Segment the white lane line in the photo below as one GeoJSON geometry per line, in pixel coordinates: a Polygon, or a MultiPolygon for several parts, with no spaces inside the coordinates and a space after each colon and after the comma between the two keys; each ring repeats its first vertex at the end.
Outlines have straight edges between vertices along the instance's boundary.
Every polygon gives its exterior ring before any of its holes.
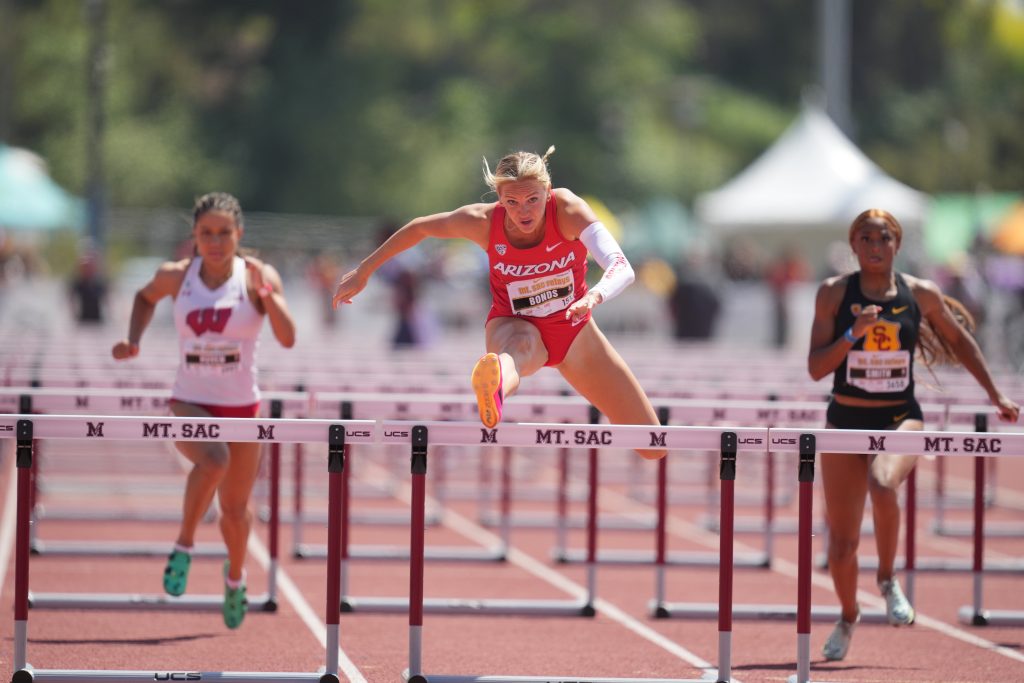
{"type": "MultiPolygon", "coordinates": [[[[0,516],[0,597],[2,597],[3,590],[6,585],[5,579],[13,548],[16,528],[16,518],[17,478],[15,468],[11,467],[7,490],[5,496],[3,510],[0,516]]],[[[11,455],[3,460],[13,462],[15,458],[11,455]]]]}
{"type": "MultiPolygon", "coordinates": [[[[981,648],[1020,662],[1024,662],[1024,653],[1000,645],[942,621],[925,615],[917,611],[916,623],[968,644],[981,648]]],[[[681,537],[714,548],[718,547],[718,536],[676,517],[669,516],[667,531],[681,537]]],[[[614,500],[621,509],[632,511],[655,508],[626,497],[618,492],[601,488],[602,500],[607,504],[609,499],[614,500]]],[[[772,571],[796,580],[798,576],[798,568],[796,564],[773,557],[771,567],[772,571]]],[[[885,603],[881,597],[859,589],[858,599],[872,608],[885,609],[885,603]]],[[[831,578],[815,571],[811,577],[812,584],[830,591],[833,590],[831,578]]],[[[758,553],[760,549],[735,541],[733,549],[737,552],[758,553]]]]}
{"type": "MultiPolygon", "coordinates": [[[[704,669],[714,668],[710,663],[632,617],[611,603],[599,598],[595,602],[594,607],[606,616],[631,631],[668,651],[675,656],[697,668],[704,669]]],[[[575,598],[582,600],[587,597],[587,589],[574,582],[525,553],[514,548],[510,548],[508,554],[509,561],[530,573],[561,589],[575,598]]],[[[443,518],[443,524],[481,544],[492,546],[500,542],[500,538],[450,509],[446,509],[443,518]]]]}
{"type": "MultiPolygon", "coordinates": [[[[300,590],[284,570],[279,565],[277,576],[277,586],[283,596],[288,600],[307,627],[314,635],[322,647],[326,648],[326,641],[327,635],[325,622],[308,603],[300,590]]],[[[338,651],[339,667],[351,683],[367,683],[367,680],[340,646],[338,651]]],[[[255,534],[251,534],[248,546],[248,551],[259,563],[265,571],[269,569],[270,559],[268,551],[259,538],[255,534]]]]}
{"type": "MultiPolygon", "coordinates": [[[[598,611],[610,619],[694,667],[706,671],[716,669],[713,665],[624,612],[616,606],[598,597],[593,606],[598,611]]],[[[509,562],[560,589],[577,599],[587,598],[587,590],[529,555],[511,547],[507,550],[509,562]]],[[[444,508],[441,523],[485,547],[492,547],[502,542],[499,537],[449,508],[444,508]]],[[[411,506],[411,487],[407,482],[395,496],[411,506]]],[[[425,502],[432,505],[440,504],[428,496],[425,502]]],[[[732,683],[741,683],[740,679],[732,678],[732,683]]],[[[370,467],[364,462],[364,467],[370,467]]]]}

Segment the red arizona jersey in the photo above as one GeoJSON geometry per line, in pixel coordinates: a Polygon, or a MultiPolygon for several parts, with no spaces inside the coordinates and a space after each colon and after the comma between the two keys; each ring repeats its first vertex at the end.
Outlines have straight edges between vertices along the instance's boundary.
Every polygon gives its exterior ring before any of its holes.
{"type": "Polygon", "coordinates": [[[586,293],[587,249],[579,240],[566,240],[558,229],[556,217],[557,211],[554,195],[550,193],[545,212],[544,238],[534,247],[522,249],[510,245],[504,231],[505,210],[499,203],[494,207],[489,236],[488,252],[492,306],[489,318],[501,316],[520,316],[543,318],[562,312],[586,293]]]}

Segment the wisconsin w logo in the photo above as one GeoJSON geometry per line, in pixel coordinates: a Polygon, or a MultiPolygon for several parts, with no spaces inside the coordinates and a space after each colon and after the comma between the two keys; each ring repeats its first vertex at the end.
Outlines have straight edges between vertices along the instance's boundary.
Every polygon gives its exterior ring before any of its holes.
{"type": "Polygon", "coordinates": [[[196,336],[200,336],[209,330],[218,333],[222,333],[231,315],[233,309],[229,308],[216,309],[214,308],[207,308],[203,309],[197,309],[189,312],[186,317],[186,322],[196,336]]]}

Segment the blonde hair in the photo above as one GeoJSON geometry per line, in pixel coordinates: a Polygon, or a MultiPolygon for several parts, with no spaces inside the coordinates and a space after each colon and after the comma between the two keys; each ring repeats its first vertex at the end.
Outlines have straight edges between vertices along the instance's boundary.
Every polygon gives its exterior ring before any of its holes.
{"type": "Polygon", "coordinates": [[[550,187],[551,181],[547,163],[548,158],[555,152],[555,146],[551,144],[543,156],[530,152],[519,151],[507,155],[500,160],[492,174],[485,156],[483,160],[483,174],[485,182],[491,189],[496,191],[498,186],[507,182],[530,180],[536,180],[550,187]]]}

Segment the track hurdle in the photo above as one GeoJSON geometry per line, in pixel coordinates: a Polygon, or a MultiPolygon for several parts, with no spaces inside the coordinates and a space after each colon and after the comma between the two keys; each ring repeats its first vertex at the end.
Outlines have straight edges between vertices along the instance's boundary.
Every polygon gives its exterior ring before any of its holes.
{"type": "MultiPolygon", "coordinates": [[[[790,683],[810,683],[810,624],[812,617],[812,607],[810,602],[812,562],[811,537],[811,521],[813,498],[814,463],[817,452],[858,453],[897,453],[941,456],[946,457],[971,456],[980,451],[1005,457],[1024,457],[1024,434],[977,432],[834,430],[772,429],[768,431],[772,449],[798,452],[800,456],[800,526],[798,570],[797,641],[797,673],[788,679],[790,683]]],[[[837,608],[832,619],[838,619],[837,608]]]]}
{"type": "MultiPolygon", "coordinates": [[[[990,610],[983,607],[983,585],[984,575],[988,568],[984,562],[985,520],[985,487],[986,457],[978,455],[974,459],[975,476],[974,480],[973,537],[972,568],[972,605],[960,607],[958,618],[961,623],[977,626],[1024,626],[1024,610],[990,610]]],[[[976,431],[983,432],[988,431],[988,420],[986,414],[977,414],[975,418],[976,431]]]]}
{"type": "MultiPolygon", "coordinates": [[[[932,531],[940,536],[973,538],[975,531],[973,522],[959,523],[945,519],[945,507],[938,504],[942,502],[945,483],[944,468],[941,468],[935,482],[937,503],[936,508],[936,517],[932,531]]],[[[964,405],[949,405],[949,425],[962,428],[974,425],[978,414],[987,414],[991,412],[991,405],[968,406],[964,405]]],[[[983,495],[982,501],[986,508],[1006,505],[1020,511],[1020,506],[1012,506],[998,499],[996,492],[995,470],[996,460],[990,460],[987,467],[982,474],[985,484],[982,489],[983,495]]],[[[994,538],[1024,538],[1024,528],[1018,523],[994,521],[987,521],[983,529],[985,537],[994,538]]],[[[971,510],[976,510],[976,482],[972,490],[971,510]]],[[[937,464],[943,464],[945,460],[939,459],[937,464]]],[[[975,470],[975,479],[980,474],[975,470]]]]}
{"type": "MultiPolygon", "coordinates": [[[[731,430],[703,427],[572,424],[502,424],[490,430],[475,424],[448,422],[421,423],[385,422],[382,427],[382,440],[387,443],[402,443],[410,447],[413,494],[413,518],[411,534],[409,625],[409,668],[403,672],[403,678],[411,683],[464,683],[479,681],[568,683],[583,680],[599,683],[657,683],[663,679],[582,677],[578,674],[569,676],[532,676],[498,675],[474,676],[424,673],[422,669],[423,597],[424,562],[423,551],[423,526],[419,522],[424,507],[428,450],[430,445],[485,445],[489,447],[548,447],[552,443],[580,442],[596,446],[619,448],[642,448],[663,447],[672,450],[723,450],[730,453],[734,449],[764,451],[768,433],[766,427],[731,430]]],[[[727,681],[731,680],[731,619],[720,621],[719,648],[719,666],[717,671],[705,671],[700,679],[671,679],[677,683],[690,682],[727,681]]],[[[596,538],[591,524],[588,540],[588,598],[583,606],[595,612],[596,566],[596,538]]],[[[721,612],[728,615],[731,599],[731,573],[725,561],[721,563],[723,586],[720,590],[721,612]]]]}
{"type": "MultiPolygon", "coordinates": [[[[914,557],[914,531],[912,527],[916,506],[916,467],[907,482],[906,521],[906,554],[901,562],[898,557],[896,565],[897,569],[905,569],[910,577],[915,573],[953,572],[965,573],[974,572],[977,577],[981,569],[981,550],[975,551],[975,558],[914,557]]],[[[981,536],[987,535],[983,523],[984,509],[990,505],[990,497],[986,491],[987,478],[984,456],[977,456],[974,481],[974,496],[970,503],[975,518],[970,530],[977,550],[984,544],[981,536]]],[[[988,430],[988,415],[993,409],[989,406],[950,406],[949,415],[954,417],[954,425],[968,425],[963,418],[967,416],[971,418],[975,431],[983,432],[988,430]]],[[[984,571],[994,574],[1019,574],[1024,572],[1024,559],[991,559],[984,563],[984,571]]],[[[866,569],[877,569],[878,557],[865,557],[860,559],[860,567],[866,569]]],[[[821,567],[827,566],[827,558],[822,557],[817,561],[821,567]]],[[[935,502],[942,505],[942,497],[935,502]]]]}
{"type": "MultiPolygon", "coordinates": [[[[598,562],[619,565],[654,565],[656,569],[656,588],[664,585],[664,571],[666,566],[689,566],[712,567],[721,565],[718,553],[693,551],[683,552],[667,552],[665,541],[667,510],[670,503],[668,479],[667,457],[658,462],[655,490],[656,507],[655,548],[650,551],[622,550],[605,550],[598,555],[598,562]]],[[[659,419],[664,426],[673,421],[683,421],[699,424],[721,420],[724,413],[731,410],[733,419],[738,421],[741,414],[750,417],[764,406],[755,402],[745,402],[695,401],[687,399],[663,399],[657,402],[659,419]]],[[[770,566],[773,529],[766,525],[762,531],[766,548],[763,552],[745,553],[732,557],[732,566],[765,569],[770,566]]],[[[587,561],[585,551],[570,549],[555,558],[561,562],[571,563],[587,561]]],[[[763,504],[769,509],[773,502],[769,493],[763,504]]],[[[735,504],[735,490],[730,492],[730,503],[735,504]]],[[[764,448],[755,450],[762,454],[766,453],[764,448]]],[[[656,602],[660,604],[663,600],[656,598],[656,602]]]]}
{"type": "MultiPolygon", "coordinates": [[[[169,397],[167,391],[123,390],[101,390],[71,391],[59,389],[17,389],[22,408],[52,411],[96,410],[132,410],[151,415],[166,413],[169,397]]],[[[163,595],[116,594],[86,595],[71,593],[35,593],[30,598],[30,607],[41,609],[66,608],[89,609],[131,609],[143,606],[155,609],[219,610],[221,600],[219,596],[188,595],[172,600],[163,595]]],[[[169,543],[62,540],[43,541],[37,538],[38,517],[32,504],[33,517],[30,534],[30,551],[37,555],[145,557],[163,557],[168,553],[169,543]]],[[[276,611],[279,526],[277,516],[279,494],[280,442],[270,442],[270,477],[271,519],[268,527],[270,563],[266,593],[251,595],[250,605],[255,611],[276,611]]],[[[292,409],[308,405],[308,395],[299,393],[269,392],[262,399],[272,419],[280,419],[286,403],[292,409]]],[[[222,543],[196,544],[193,550],[194,557],[224,558],[227,552],[222,543]]],[[[37,456],[33,461],[33,487],[31,500],[37,502],[38,460],[37,456]]],[[[88,518],[109,520],[122,519],[112,510],[88,518]]],[[[8,390],[0,390],[0,394],[9,396],[8,390]]],[[[180,519],[180,510],[172,520],[180,519]]],[[[159,517],[147,517],[153,521],[159,521],[159,517]]]]}
{"type": "MultiPolygon", "coordinates": [[[[341,605],[342,612],[406,613],[411,610],[435,613],[477,615],[527,615],[591,617],[595,614],[593,605],[596,595],[596,567],[593,560],[588,568],[588,598],[584,600],[520,600],[479,598],[439,599],[423,599],[421,588],[417,605],[415,591],[410,592],[410,598],[394,597],[354,597],[344,594],[341,605]]],[[[406,555],[414,573],[419,572],[422,582],[422,568],[415,569],[416,563],[422,564],[425,559],[448,559],[435,553],[429,556],[422,536],[425,525],[425,478],[417,479],[415,475],[426,475],[426,453],[424,449],[421,462],[418,454],[413,456],[414,487],[411,520],[414,534],[419,533],[418,545],[414,541],[406,555]],[[424,489],[417,492],[416,482],[424,485],[424,489]]],[[[596,553],[596,516],[597,512],[596,483],[596,449],[591,449],[591,492],[588,501],[588,516],[587,537],[592,556],[596,553]]],[[[409,438],[409,422],[385,422],[380,430],[385,444],[405,444],[409,438]]],[[[501,448],[504,465],[502,477],[502,505],[505,518],[510,517],[511,497],[511,476],[509,464],[512,451],[511,447],[501,448]]],[[[343,587],[347,588],[347,573],[347,532],[342,539],[343,587]]],[[[509,548],[508,527],[498,548],[490,552],[500,551],[502,561],[509,548]]],[[[482,434],[482,444],[494,443],[489,436],[493,433],[476,423],[477,433],[482,434]]],[[[465,561],[467,551],[463,550],[457,559],[465,561]]],[[[476,445],[463,443],[448,445],[476,445]]],[[[466,424],[446,422],[441,424],[466,424]]]]}
{"type": "Polygon", "coordinates": [[[326,442],[328,446],[328,476],[331,483],[329,531],[331,539],[340,537],[340,478],[344,465],[344,449],[348,443],[371,443],[376,437],[375,423],[366,421],[337,422],[314,420],[295,420],[159,418],[111,416],[19,415],[0,415],[0,438],[16,439],[17,507],[15,562],[14,637],[13,683],[84,681],[103,683],[110,681],[143,683],[155,680],[229,680],[241,683],[302,682],[339,683],[339,612],[337,608],[340,595],[339,550],[335,544],[327,562],[326,637],[326,659],[323,671],[314,673],[294,672],[232,672],[108,670],[66,670],[33,668],[28,661],[29,556],[29,479],[33,454],[33,439],[200,440],[213,439],[231,441],[294,443],[299,442],[326,442]],[[183,433],[186,426],[191,435],[183,433]]]}

